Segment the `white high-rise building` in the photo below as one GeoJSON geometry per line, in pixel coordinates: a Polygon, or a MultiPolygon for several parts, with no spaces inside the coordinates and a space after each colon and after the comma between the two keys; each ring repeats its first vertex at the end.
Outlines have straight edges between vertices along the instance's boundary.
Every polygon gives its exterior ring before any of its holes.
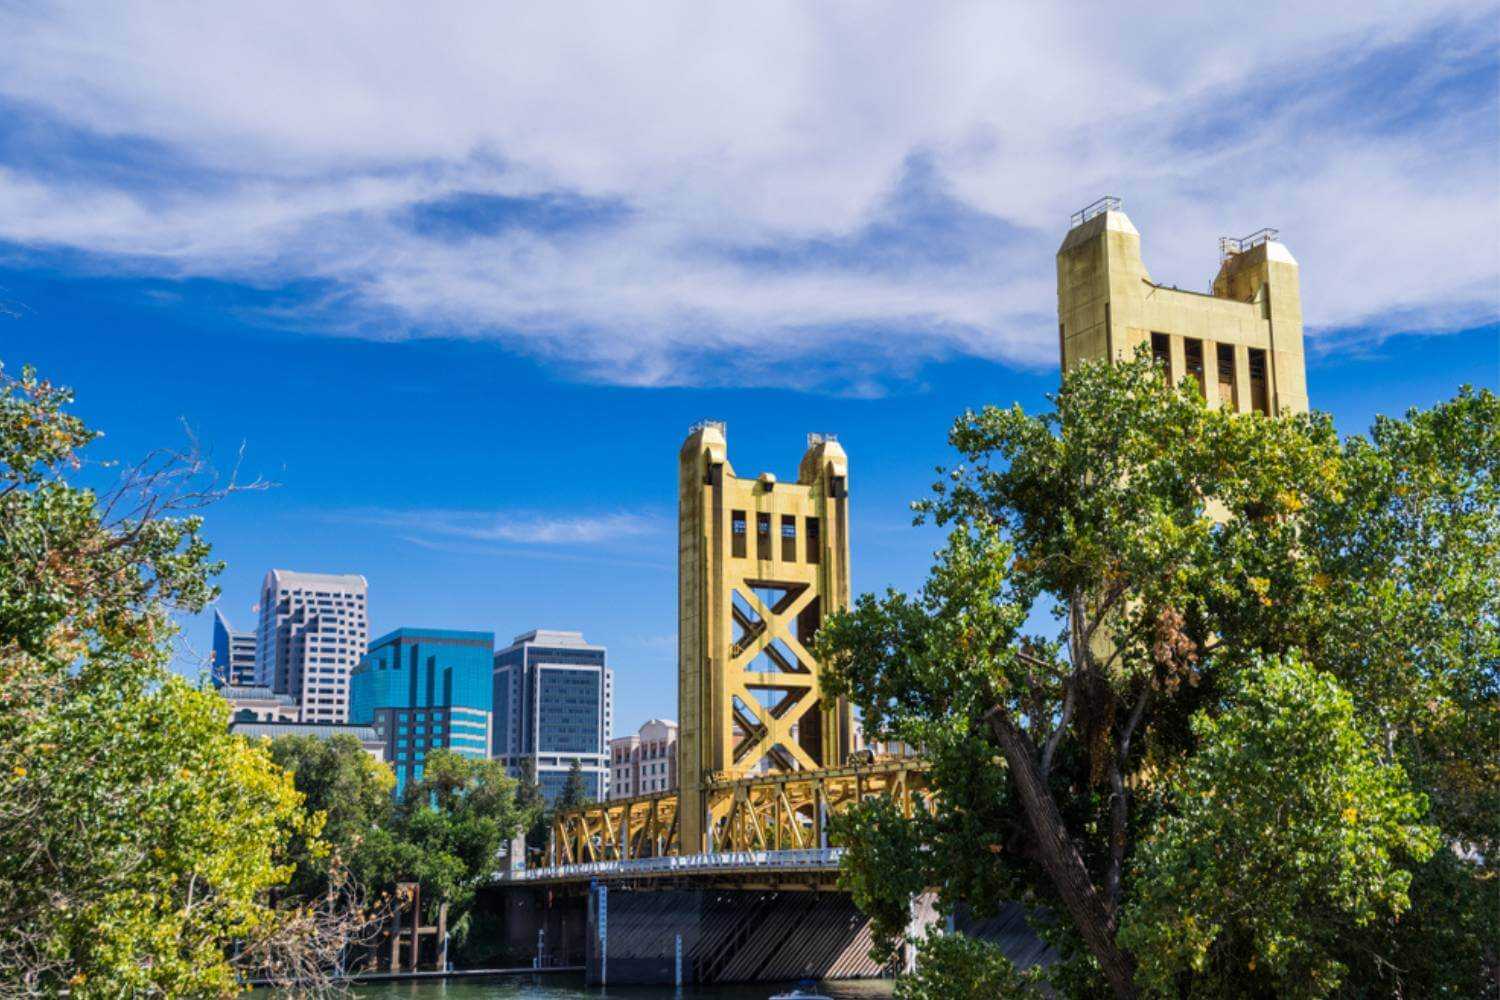
{"type": "Polygon", "coordinates": [[[302,573],[271,569],[262,585],[257,636],[256,683],[297,700],[299,722],[347,722],[349,695],[349,675],[366,651],[369,632],[366,602],[368,586],[364,576],[302,573]]]}

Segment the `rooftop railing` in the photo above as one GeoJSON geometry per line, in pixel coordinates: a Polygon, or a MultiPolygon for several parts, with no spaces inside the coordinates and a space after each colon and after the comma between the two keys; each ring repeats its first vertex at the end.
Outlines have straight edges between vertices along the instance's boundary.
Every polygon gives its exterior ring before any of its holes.
{"type": "Polygon", "coordinates": [[[1234,255],[1246,252],[1255,247],[1265,243],[1279,240],[1279,230],[1267,227],[1241,238],[1221,237],[1219,242],[1221,255],[1221,262],[1234,255]]]}
{"type": "Polygon", "coordinates": [[[1075,228],[1095,217],[1108,211],[1120,211],[1122,206],[1122,200],[1116,196],[1104,196],[1071,215],[1071,228],[1075,228]]]}

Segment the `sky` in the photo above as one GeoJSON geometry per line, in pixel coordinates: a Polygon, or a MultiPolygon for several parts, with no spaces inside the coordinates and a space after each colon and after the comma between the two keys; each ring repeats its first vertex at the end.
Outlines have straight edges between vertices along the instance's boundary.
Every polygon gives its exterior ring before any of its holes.
{"type": "MultiPolygon", "coordinates": [[[[1155,280],[1200,289],[1217,269],[1217,240],[1273,225],[1300,263],[1311,399],[1346,431],[1451,396],[1460,383],[1500,384],[1500,6],[1489,3],[1258,4],[1255,11],[1157,3],[1146,18],[1117,5],[665,3],[652,5],[0,3],[0,357],[10,372],[26,362],[77,390],[77,412],[103,431],[88,476],[193,436],[222,472],[275,483],[209,508],[204,531],[223,560],[221,610],[245,627],[268,568],[365,574],[374,635],[402,625],[491,629],[502,642],[532,627],[579,629],[611,650],[620,734],[652,716],[675,716],[675,460],[690,423],[724,419],[736,471],[793,477],[808,432],[836,433],[850,455],[855,589],[919,586],[938,539],[908,514],[949,456],[943,434],[964,407],[1016,402],[1038,409],[1057,382],[1054,256],[1073,211],[1107,193],[1122,197],[1155,280]]],[[[192,674],[209,643],[208,616],[187,619],[179,669],[192,674]]]]}

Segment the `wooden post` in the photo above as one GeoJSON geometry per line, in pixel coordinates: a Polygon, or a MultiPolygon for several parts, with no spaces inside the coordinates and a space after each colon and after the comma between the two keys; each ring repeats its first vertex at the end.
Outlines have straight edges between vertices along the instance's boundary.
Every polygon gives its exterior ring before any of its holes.
{"type": "Polygon", "coordinates": [[[420,883],[411,883],[410,897],[412,901],[412,919],[410,961],[410,969],[415,972],[419,970],[421,917],[420,883]]]}
{"type": "Polygon", "coordinates": [[[437,931],[440,945],[440,958],[438,971],[446,972],[448,968],[448,938],[447,917],[449,904],[445,901],[439,906],[437,931]]]}
{"type": "Polygon", "coordinates": [[[389,971],[395,973],[400,971],[400,956],[399,947],[401,928],[401,895],[399,885],[393,901],[393,907],[391,921],[391,933],[389,971]]]}

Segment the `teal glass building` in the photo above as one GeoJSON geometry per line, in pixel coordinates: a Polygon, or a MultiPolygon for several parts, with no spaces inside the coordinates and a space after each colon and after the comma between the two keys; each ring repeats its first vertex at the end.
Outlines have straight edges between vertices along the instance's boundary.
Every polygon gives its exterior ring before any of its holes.
{"type": "Polygon", "coordinates": [[[426,755],[440,747],[474,759],[488,758],[492,735],[492,661],[495,637],[492,632],[400,628],[371,642],[368,651],[350,676],[350,724],[373,726],[385,744],[385,757],[397,776],[395,793],[399,797],[410,783],[420,780],[426,755]]]}

